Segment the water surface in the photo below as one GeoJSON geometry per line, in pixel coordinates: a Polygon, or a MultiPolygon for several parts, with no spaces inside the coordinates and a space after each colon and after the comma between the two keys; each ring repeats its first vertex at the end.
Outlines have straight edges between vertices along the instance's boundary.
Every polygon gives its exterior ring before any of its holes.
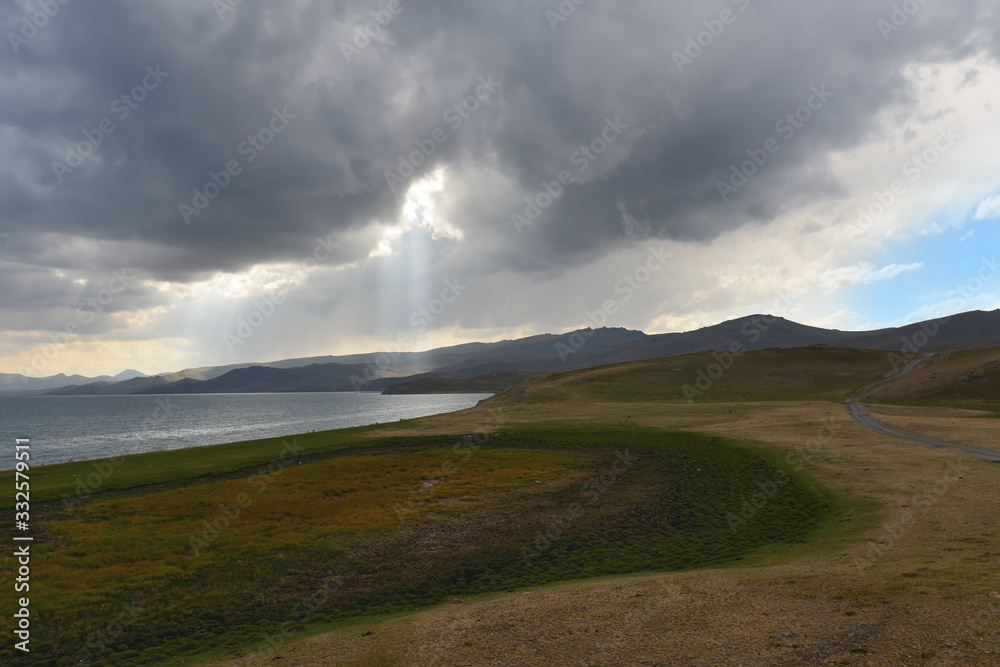
{"type": "Polygon", "coordinates": [[[10,446],[0,448],[0,469],[14,468],[14,438],[31,438],[31,463],[52,463],[199,446],[388,422],[469,408],[490,394],[397,395],[357,392],[338,393],[212,394],[161,395],[0,397],[0,435],[10,446]]]}

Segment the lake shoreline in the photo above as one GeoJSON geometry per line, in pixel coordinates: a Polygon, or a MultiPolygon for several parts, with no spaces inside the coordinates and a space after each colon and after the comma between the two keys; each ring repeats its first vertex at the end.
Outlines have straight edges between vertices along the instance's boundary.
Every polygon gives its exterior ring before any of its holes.
{"type": "MultiPolygon", "coordinates": [[[[33,444],[32,459],[37,466],[70,461],[95,460],[132,454],[182,449],[306,433],[380,424],[450,412],[472,407],[491,394],[404,395],[384,396],[377,392],[273,393],[229,394],[0,397],[0,429],[7,438],[29,438],[33,444]]],[[[0,462],[0,470],[8,470],[15,464],[12,460],[0,462]]]]}

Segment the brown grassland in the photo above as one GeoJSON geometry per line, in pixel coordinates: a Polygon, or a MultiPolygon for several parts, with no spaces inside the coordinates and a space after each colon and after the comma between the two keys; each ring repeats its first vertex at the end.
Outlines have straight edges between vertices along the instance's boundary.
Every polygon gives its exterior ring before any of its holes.
{"type": "MultiPolygon", "coordinates": [[[[121,600],[140,600],[157,641],[93,648],[95,664],[160,664],[245,665],[800,665],[1000,665],[1000,550],[998,464],[874,433],[854,422],[842,400],[886,374],[886,353],[816,347],[747,354],[688,403],[681,389],[716,359],[708,353],[557,374],[528,380],[469,410],[378,427],[298,436],[301,453],[272,468],[280,438],[127,458],[100,493],[68,511],[58,500],[88,468],[82,462],[33,470],[39,496],[32,520],[40,529],[33,565],[34,607],[51,628],[89,628],[87,614],[98,614],[103,628],[121,600]],[[790,538],[762,547],[748,538],[713,565],[683,569],[729,537],[723,513],[694,508],[695,520],[716,526],[672,571],[642,572],[646,554],[616,548],[646,521],[666,522],[650,504],[686,485],[689,504],[702,477],[713,476],[719,494],[747,488],[727,461],[800,470],[807,486],[772,497],[746,524],[787,525],[790,538]],[[523,562],[483,574],[455,564],[508,552],[564,506],[566,494],[612,465],[614,452],[579,435],[604,429],[639,440],[669,432],[677,442],[649,459],[574,526],[596,540],[601,560],[570,549],[548,586],[524,585],[523,562]],[[317,586],[324,592],[324,609],[261,652],[251,652],[267,623],[280,621],[317,586]],[[805,510],[814,479],[836,508],[817,525],[805,510]],[[483,446],[449,469],[464,435],[490,433],[483,446]],[[537,446],[521,445],[499,427],[538,434],[537,446]],[[433,503],[411,505],[415,492],[432,488],[433,503]],[[714,452],[718,438],[737,447],[735,455],[714,452]],[[241,507],[215,532],[223,506],[241,507]],[[637,569],[606,569],[625,556],[637,569]],[[427,608],[444,593],[459,600],[427,608]],[[354,573],[349,580],[330,574],[342,566],[354,573]],[[692,460],[720,466],[694,470],[692,460]],[[595,571],[626,573],[593,578],[595,571]]],[[[941,355],[867,399],[871,416],[898,430],[988,449],[998,449],[998,349],[941,355]],[[977,368],[994,382],[962,382],[977,368]]],[[[64,651],[58,664],[75,664],[64,651]]]]}
{"type": "MultiPolygon", "coordinates": [[[[723,435],[773,450],[804,464],[804,470],[828,487],[860,502],[854,511],[842,517],[839,528],[814,541],[767,553],[733,566],[657,574],[645,574],[567,583],[536,590],[484,596],[402,617],[343,628],[287,644],[277,653],[294,665],[774,665],[823,664],[860,665],[1000,665],[1000,598],[989,595],[1000,590],[1000,528],[997,517],[1000,489],[997,463],[871,433],[853,421],[843,405],[832,401],[702,403],[595,400],[574,386],[571,400],[498,401],[511,424],[613,424],[687,430],[723,435]]],[[[897,429],[985,448],[999,449],[997,412],[952,408],[878,406],[869,413],[897,429]]],[[[468,433],[484,422],[483,408],[419,420],[410,433],[468,433]]],[[[239,659],[211,663],[216,667],[243,665],[239,659]]]]}

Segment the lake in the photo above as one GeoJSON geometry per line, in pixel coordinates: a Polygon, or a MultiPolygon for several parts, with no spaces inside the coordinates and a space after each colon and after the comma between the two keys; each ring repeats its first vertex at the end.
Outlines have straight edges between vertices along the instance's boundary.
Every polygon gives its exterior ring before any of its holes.
{"type": "Polygon", "coordinates": [[[14,468],[14,438],[30,438],[32,464],[55,463],[68,460],[96,459],[126,454],[176,449],[388,422],[469,408],[490,394],[398,395],[357,392],[334,393],[219,394],[90,396],[0,397],[0,433],[10,446],[0,451],[0,469],[14,468]]]}

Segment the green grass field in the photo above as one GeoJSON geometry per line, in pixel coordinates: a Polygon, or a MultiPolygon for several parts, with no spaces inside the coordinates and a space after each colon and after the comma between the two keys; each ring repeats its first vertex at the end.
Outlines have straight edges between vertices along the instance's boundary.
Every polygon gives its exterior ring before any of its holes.
{"type": "Polygon", "coordinates": [[[866,398],[866,402],[924,407],[935,406],[985,410],[1000,414],[1000,348],[953,351],[941,363],[921,368],[905,379],[876,392],[866,398]]]}
{"type": "MultiPolygon", "coordinates": [[[[193,448],[139,454],[103,460],[106,464],[93,461],[82,461],[32,467],[30,473],[33,502],[57,500],[64,497],[85,498],[96,492],[103,493],[149,485],[170,485],[198,478],[207,480],[232,475],[247,476],[253,468],[269,465],[280,458],[288,443],[294,441],[301,460],[314,460],[356,447],[368,447],[371,443],[359,437],[372,427],[360,427],[332,431],[318,432],[193,448]]],[[[0,471],[0,484],[13,489],[14,470],[0,471]]],[[[410,427],[415,421],[409,420],[380,425],[379,430],[410,427]]],[[[0,509],[13,507],[13,498],[5,496],[0,499],[0,509]]]]}
{"type": "MultiPolygon", "coordinates": [[[[432,606],[449,600],[584,578],[760,562],[765,555],[845,529],[837,519],[860,501],[847,501],[790,469],[768,449],[710,435],[627,426],[574,426],[571,406],[616,403],[689,403],[733,413],[727,402],[839,401],[883,378],[892,367],[886,352],[816,347],[753,352],[738,356],[704,353],[558,373],[521,382],[516,403],[511,389],[489,401],[513,410],[551,403],[550,424],[504,428],[488,436],[417,435],[418,421],[32,468],[32,608],[39,614],[28,664],[180,665],[211,657],[236,656],[288,638],[432,606]]],[[[1000,381],[985,382],[1000,366],[998,349],[954,352],[863,399],[867,402],[997,409],[1000,381]],[[961,382],[976,368],[984,371],[976,382],[961,382]]],[[[12,497],[1,502],[9,519],[0,532],[0,578],[11,579],[12,497]]],[[[13,486],[13,473],[7,470],[0,479],[13,486]]]]}
{"type": "Polygon", "coordinates": [[[647,429],[511,428],[490,436],[484,445],[443,436],[358,440],[359,429],[298,437],[304,451],[282,458],[280,438],[124,458],[108,481],[108,490],[67,511],[59,499],[70,485],[62,480],[85,463],[45,467],[39,489],[53,501],[35,506],[37,533],[32,569],[32,606],[39,616],[27,664],[180,664],[209,655],[229,655],[266,646],[266,638],[322,629],[368,617],[403,612],[463,597],[572,579],[651,570],[672,570],[733,562],[762,549],[806,539],[835,517],[836,498],[764,451],[715,437],[647,429]]]}
{"type": "Polygon", "coordinates": [[[886,352],[817,346],[813,347],[753,351],[737,355],[707,352],[644,361],[628,362],[549,375],[524,383],[490,400],[501,403],[519,389],[526,391],[525,401],[540,403],[567,400],[601,401],[713,403],[747,401],[808,400],[844,400],[857,388],[881,379],[892,368],[886,352]]]}

